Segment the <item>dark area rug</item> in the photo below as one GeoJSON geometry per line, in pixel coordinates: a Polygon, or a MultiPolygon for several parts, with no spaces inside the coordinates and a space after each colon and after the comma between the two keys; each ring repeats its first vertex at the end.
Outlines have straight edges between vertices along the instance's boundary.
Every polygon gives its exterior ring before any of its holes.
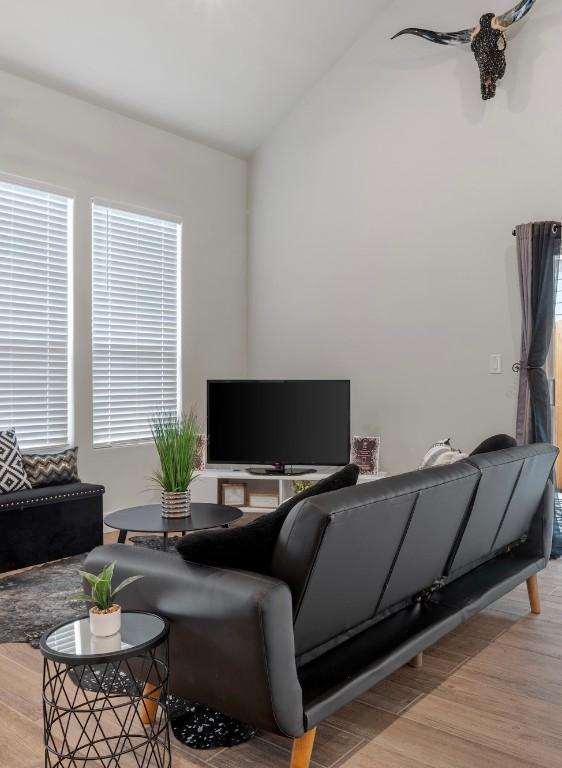
{"type": "MultiPolygon", "coordinates": [[[[40,636],[48,629],[65,621],[70,621],[85,613],[85,606],[79,603],[71,603],[65,600],[68,594],[82,591],[82,583],[78,572],[86,556],[78,556],[34,567],[9,576],[0,577],[0,643],[19,642],[28,642],[34,647],[38,648],[40,636]]],[[[162,538],[157,536],[135,536],[130,539],[135,545],[158,549],[162,549],[162,538]]],[[[170,537],[168,550],[173,551],[176,543],[181,537],[170,537]]]]}
{"type": "MultiPolygon", "coordinates": [[[[71,621],[85,614],[85,607],[81,604],[67,602],[66,595],[83,590],[79,571],[86,556],[77,556],[31,568],[12,575],[0,577],[0,643],[26,642],[37,648],[42,634],[49,628],[66,621],[71,621]]],[[[254,738],[257,732],[252,728],[196,702],[190,702],[175,696],[169,696],[172,731],[176,738],[193,749],[209,749],[234,746],[254,738]]],[[[131,540],[135,545],[158,549],[162,548],[162,538],[155,536],[134,536],[131,540]]],[[[96,669],[95,675],[82,681],[82,686],[90,690],[96,690],[103,682],[103,672],[96,669]]],[[[131,682],[125,679],[116,683],[119,687],[115,694],[126,692],[131,682]]],[[[180,537],[170,537],[168,547],[171,552],[180,537]]]]}
{"type": "MultiPolygon", "coordinates": [[[[163,537],[157,536],[138,535],[136,536],[132,536],[127,540],[138,546],[144,546],[153,549],[162,550],[163,537]]],[[[177,543],[181,540],[182,536],[170,536],[168,540],[168,550],[173,551],[177,543]]]]}
{"type": "MultiPolygon", "coordinates": [[[[187,701],[170,693],[168,697],[171,727],[176,739],[193,749],[206,750],[236,746],[252,739],[257,735],[257,731],[249,726],[198,703],[187,701]]],[[[142,689],[143,685],[122,671],[116,676],[113,668],[107,665],[98,665],[91,667],[77,667],[69,674],[81,688],[95,692],[101,689],[117,696],[130,695],[138,695],[138,691],[142,689]]]]}
{"type": "Polygon", "coordinates": [[[65,621],[71,621],[85,614],[85,605],[68,602],[65,597],[74,592],[82,591],[81,579],[78,572],[85,557],[79,556],[34,567],[28,570],[0,578],[0,643],[21,642],[28,642],[37,649],[41,635],[48,629],[65,621]]]}

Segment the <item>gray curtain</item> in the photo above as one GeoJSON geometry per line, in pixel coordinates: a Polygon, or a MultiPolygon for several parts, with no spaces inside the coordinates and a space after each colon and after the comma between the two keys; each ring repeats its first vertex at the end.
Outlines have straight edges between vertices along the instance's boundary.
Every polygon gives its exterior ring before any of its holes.
{"type": "Polygon", "coordinates": [[[519,444],[524,445],[532,442],[532,423],[530,401],[529,379],[527,367],[527,360],[531,339],[532,326],[531,322],[532,312],[531,290],[532,276],[532,246],[533,224],[523,224],[516,227],[517,250],[519,273],[519,279],[522,309],[522,328],[521,359],[517,366],[519,370],[519,388],[517,414],[516,439],[519,444]]]}
{"type": "MultiPolygon", "coordinates": [[[[560,235],[562,226],[558,221],[519,225],[516,230],[522,310],[522,332],[521,359],[518,365],[520,373],[517,418],[517,440],[519,444],[549,442],[553,440],[551,395],[548,377],[545,368],[550,347],[555,318],[555,308],[558,277],[558,259],[561,244],[560,235]]],[[[553,557],[562,556],[562,505],[556,493],[553,557]]]]}
{"type": "Polygon", "coordinates": [[[539,442],[549,442],[553,439],[550,390],[547,374],[545,368],[550,347],[554,322],[557,279],[561,224],[556,221],[519,225],[516,230],[522,310],[522,336],[517,423],[517,439],[520,444],[539,442]]]}

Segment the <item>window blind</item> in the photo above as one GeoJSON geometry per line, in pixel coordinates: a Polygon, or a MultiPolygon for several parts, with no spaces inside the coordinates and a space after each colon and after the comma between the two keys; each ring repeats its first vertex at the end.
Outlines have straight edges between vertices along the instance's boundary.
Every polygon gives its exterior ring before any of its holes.
{"type": "Polygon", "coordinates": [[[93,202],[93,439],[96,446],[143,441],[150,438],[150,417],[159,411],[178,412],[178,260],[180,224],[106,206],[93,202]]]}
{"type": "Polygon", "coordinates": [[[0,180],[0,428],[15,427],[20,447],[37,449],[63,447],[70,441],[69,395],[69,269],[71,200],[64,196],[0,180]]]}

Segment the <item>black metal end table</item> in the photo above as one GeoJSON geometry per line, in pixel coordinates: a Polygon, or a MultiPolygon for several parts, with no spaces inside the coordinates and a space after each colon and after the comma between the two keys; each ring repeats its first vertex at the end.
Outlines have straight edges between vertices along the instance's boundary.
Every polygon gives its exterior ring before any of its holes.
{"type": "Polygon", "coordinates": [[[45,768],[84,768],[92,763],[103,768],[115,768],[121,764],[120,759],[129,755],[135,768],[171,768],[168,698],[168,682],[169,666],[168,639],[169,627],[167,621],[153,614],[142,612],[123,612],[121,632],[105,639],[91,635],[88,617],[62,624],[46,632],[41,638],[40,648],[44,658],[43,699],[45,768]]]}
{"type": "Polygon", "coordinates": [[[104,523],[109,527],[119,530],[118,543],[125,543],[128,531],[147,533],[163,533],[163,549],[167,550],[169,533],[182,533],[219,527],[226,528],[232,522],[242,517],[242,511],[236,507],[213,503],[191,503],[191,515],[181,518],[163,518],[161,512],[161,505],[157,504],[136,506],[111,513],[104,518],[104,523]]]}

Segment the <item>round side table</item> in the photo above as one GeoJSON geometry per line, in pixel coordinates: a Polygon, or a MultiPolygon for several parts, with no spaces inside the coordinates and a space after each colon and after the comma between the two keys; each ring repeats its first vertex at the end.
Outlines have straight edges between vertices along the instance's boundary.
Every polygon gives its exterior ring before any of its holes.
{"type": "Polygon", "coordinates": [[[163,549],[168,550],[168,534],[173,533],[180,533],[184,535],[189,532],[219,527],[227,528],[230,523],[242,517],[242,511],[235,507],[212,503],[199,503],[193,502],[191,506],[191,513],[188,517],[178,518],[163,518],[161,512],[161,504],[143,505],[120,510],[109,514],[104,518],[104,524],[119,531],[118,543],[125,543],[128,531],[147,533],[163,533],[163,549]]]}
{"type": "Polygon", "coordinates": [[[112,767],[120,765],[120,758],[130,754],[136,768],[171,768],[168,699],[168,679],[169,667],[168,638],[169,629],[167,621],[153,614],[142,612],[123,612],[121,632],[105,639],[91,635],[88,617],[62,624],[46,632],[41,638],[40,648],[44,658],[43,689],[45,768],[85,768],[93,763],[97,766],[112,767]]]}

